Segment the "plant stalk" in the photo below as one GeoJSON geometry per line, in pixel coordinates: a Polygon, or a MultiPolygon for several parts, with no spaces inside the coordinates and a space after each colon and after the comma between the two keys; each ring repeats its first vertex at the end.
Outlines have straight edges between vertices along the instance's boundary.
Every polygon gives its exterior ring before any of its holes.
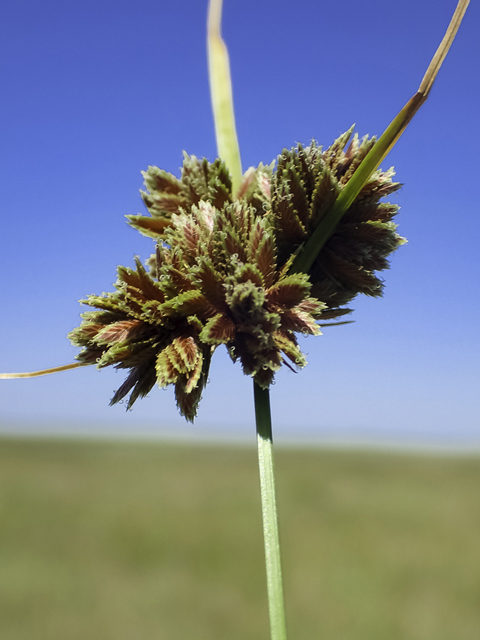
{"type": "Polygon", "coordinates": [[[236,130],[233,103],[232,87],[228,51],[221,34],[222,0],[210,0],[208,14],[208,32],[207,43],[210,87],[218,154],[225,162],[232,178],[232,191],[234,198],[238,192],[241,183],[242,173],[240,153],[236,130]]]}
{"type": "Polygon", "coordinates": [[[269,391],[261,388],[254,381],[254,394],[258,450],[263,525],[269,611],[271,634],[271,640],[287,640],[286,632],[281,565],[278,525],[276,505],[272,431],[269,391]]]}

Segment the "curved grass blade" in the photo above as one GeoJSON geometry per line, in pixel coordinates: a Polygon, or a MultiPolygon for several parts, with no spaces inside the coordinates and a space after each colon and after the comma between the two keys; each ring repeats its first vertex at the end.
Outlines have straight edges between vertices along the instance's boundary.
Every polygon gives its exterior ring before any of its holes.
{"type": "Polygon", "coordinates": [[[431,62],[417,92],[407,103],[390,124],[366,156],[354,174],[340,194],[332,207],[319,224],[294,261],[291,268],[291,273],[302,272],[307,273],[311,267],[321,249],[332,234],[341,218],[346,212],[364,186],[394,146],[418,110],[426,100],[432,87],[433,83],[455,37],[470,0],[460,0],[444,37],[431,62]]]}

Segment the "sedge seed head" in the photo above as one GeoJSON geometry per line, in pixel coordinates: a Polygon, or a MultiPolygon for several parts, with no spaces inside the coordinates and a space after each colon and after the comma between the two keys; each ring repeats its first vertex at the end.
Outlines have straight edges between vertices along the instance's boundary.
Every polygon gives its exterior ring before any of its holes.
{"type": "Polygon", "coordinates": [[[351,311],[343,307],[359,293],[380,296],[383,285],[375,273],[388,267],[387,256],[402,243],[391,220],[399,207],[379,201],[401,186],[392,181],[393,171],[374,173],[323,248],[309,273],[288,274],[294,255],[316,227],[373,144],[374,139],[352,137],[350,130],[325,151],[315,143],[283,151],[276,164],[247,170],[237,197],[234,201],[230,175],[221,159],[212,163],[185,155],[180,179],[153,166],[144,173],[146,190],[141,194],[149,215],[128,216],[130,225],[156,241],[156,252],[148,259],[146,269],[137,257],[134,268],[119,267],[115,291],[86,298],[83,303],[95,309],[84,314],[82,324],[69,334],[72,343],[82,349],[77,359],[82,363],[128,370],[126,379],[111,399],[112,405],[126,397],[129,409],[139,397],[147,395],[155,385],[162,387],[173,385],[179,412],[193,422],[207,380],[212,353],[224,343],[233,361],[240,361],[245,374],[253,377],[262,388],[267,388],[282,365],[304,367],[306,360],[298,345],[297,334],[320,335],[319,320],[336,317],[351,311]]]}

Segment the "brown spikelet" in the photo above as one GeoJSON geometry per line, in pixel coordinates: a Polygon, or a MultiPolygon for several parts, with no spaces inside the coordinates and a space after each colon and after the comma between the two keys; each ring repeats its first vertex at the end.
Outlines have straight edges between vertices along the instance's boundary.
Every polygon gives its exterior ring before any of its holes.
{"type": "Polygon", "coordinates": [[[147,171],[142,172],[146,187],[153,192],[159,192],[173,194],[179,194],[182,190],[182,183],[172,174],[159,169],[158,167],[150,166],[147,171]]]}
{"type": "Polygon", "coordinates": [[[227,311],[227,306],[225,300],[225,290],[219,274],[214,270],[213,266],[203,259],[199,261],[198,269],[195,274],[199,282],[200,288],[206,298],[213,307],[223,311],[227,311]]]}
{"type": "Polygon", "coordinates": [[[298,277],[300,274],[294,274],[287,277],[270,288],[267,293],[267,298],[269,303],[275,305],[288,308],[298,305],[303,300],[304,300],[310,289],[310,286],[307,278],[303,277],[298,277]]]}
{"type": "Polygon", "coordinates": [[[144,235],[156,239],[162,237],[166,229],[170,224],[169,218],[163,217],[150,217],[138,215],[130,215],[126,216],[130,225],[144,235]]]}
{"type": "Polygon", "coordinates": [[[325,167],[315,186],[312,198],[311,218],[311,222],[314,227],[321,221],[326,213],[333,205],[340,192],[337,181],[333,178],[328,167],[325,167]]]}
{"type": "Polygon", "coordinates": [[[132,337],[141,330],[144,324],[141,320],[124,320],[108,325],[96,334],[95,341],[99,344],[104,344],[120,342],[132,337]]]}
{"type": "Polygon", "coordinates": [[[238,267],[235,274],[235,278],[238,283],[246,282],[250,281],[251,282],[258,287],[264,287],[264,280],[262,275],[255,265],[251,264],[246,264],[238,267]]]}
{"type": "Polygon", "coordinates": [[[254,258],[257,266],[263,277],[265,287],[268,288],[272,286],[275,280],[276,268],[275,246],[273,238],[270,234],[265,233],[264,237],[260,242],[254,258]]]}
{"type": "Polygon", "coordinates": [[[175,352],[170,354],[171,349],[170,346],[162,350],[158,355],[156,361],[157,383],[159,387],[165,387],[176,382],[180,374],[180,373],[175,363],[175,352]]]}
{"type": "Polygon", "coordinates": [[[179,353],[183,362],[184,362],[187,369],[191,369],[197,361],[199,356],[199,350],[195,341],[192,336],[186,337],[182,336],[177,338],[173,341],[173,344],[179,353]]]}
{"type": "Polygon", "coordinates": [[[226,232],[224,242],[225,250],[229,256],[237,255],[239,260],[244,261],[246,258],[245,246],[244,245],[238,234],[234,233],[230,228],[226,232]]]}
{"type": "Polygon", "coordinates": [[[203,342],[210,344],[225,344],[232,341],[235,336],[235,323],[228,317],[222,314],[218,314],[209,320],[208,320],[200,336],[203,342]]]}
{"type": "Polygon", "coordinates": [[[250,240],[248,248],[248,255],[247,257],[249,261],[254,261],[259,247],[261,243],[265,236],[264,231],[264,227],[260,218],[255,220],[250,233],[250,240]]]}
{"type": "Polygon", "coordinates": [[[201,352],[198,352],[196,359],[193,365],[189,371],[185,385],[185,393],[190,394],[195,391],[199,380],[202,374],[203,366],[203,357],[201,352]]]}

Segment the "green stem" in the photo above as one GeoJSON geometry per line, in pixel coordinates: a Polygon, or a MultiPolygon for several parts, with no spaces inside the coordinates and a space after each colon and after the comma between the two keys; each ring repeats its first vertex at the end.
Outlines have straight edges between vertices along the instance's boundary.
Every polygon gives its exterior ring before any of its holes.
{"type": "Polygon", "coordinates": [[[275,483],[273,457],[273,447],[269,391],[261,388],[254,381],[254,393],[258,449],[264,539],[270,623],[271,631],[271,640],[286,640],[286,632],[283,593],[279,539],[275,492],[275,483]]]}
{"type": "Polygon", "coordinates": [[[235,198],[239,189],[242,178],[242,172],[239,146],[236,131],[233,103],[232,87],[228,52],[221,35],[222,0],[210,0],[208,16],[208,35],[207,42],[210,86],[218,154],[225,162],[232,176],[232,191],[235,198]]]}

